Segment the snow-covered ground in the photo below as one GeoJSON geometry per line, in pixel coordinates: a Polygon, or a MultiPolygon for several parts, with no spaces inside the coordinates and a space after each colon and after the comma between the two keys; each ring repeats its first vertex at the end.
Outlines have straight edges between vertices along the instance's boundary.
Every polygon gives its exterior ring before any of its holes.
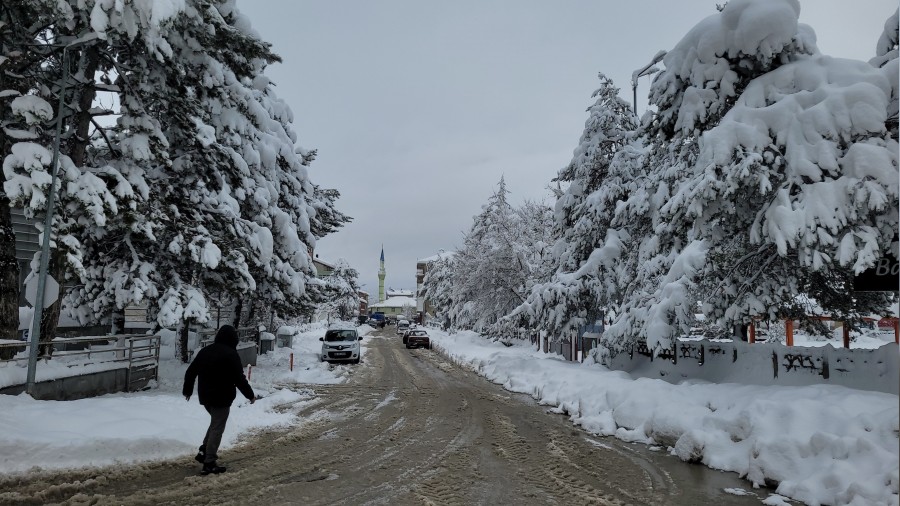
{"type": "MultiPolygon", "coordinates": [[[[209,417],[194,395],[188,403],[181,394],[184,372],[187,366],[176,360],[174,334],[168,333],[163,336],[159,388],[137,393],[121,393],[74,401],[36,401],[26,394],[0,397],[0,472],[5,474],[29,471],[34,468],[55,469],[165,459],[196,453],[209,421],[209,417]]],[[[294,423],[294,415],[277,412],[276,406],[289,402],[303,401],[304,394],[283,388],[285,383],[330,384],[344,382],[354,366],[342,365],[330,366],[317,360],[321,344],[318,338],[324,334],[322,327],[311,327],[295,336],[292,348],[278,348],[272,353],[259,356],[256,367],[250,370],[250,382],[260,399],[253,406],[239,394],[232,408],[222,443],[223,449],[235,445],[241,434],[251,430],[294,423]],[[294,353],[294,369],[289,371],[290,355],[294,353]]],[[[363,334],[370,332],[371,327],[363,326],[358,329],[363,334]]],[[[365,355],[365,339],[362,348],[365,355]]]]}
{"type": "Polygon", "coordinates": [[[568,414],[573,422],[596,434],[664,447],[676,457],[718,469],[737,472],[756,485],[777,483],[778,494],[812,504],[898,504],[900,468],[898,396],[828,385],[787,387],[687,382],[675,385],[656,379],[634,378],[625,373],[609,370],[599,364],[567,362],[557,355],[542,354],[523,341],[508,347],[470,332],[448,333],[429,328],[435,349],[511,391],[529,394],[556,412],[568,414]]]}
{"type": "MultiPolygon", "coordinates": [[[[506,346],[467,332],[450,334],[429,328],[436,349],[511,391],[529,394],[593,433],[666,448],[677,458],[739,473],[755,484],[778,482],[778,494],[812,504],[897,504],[900,481],[898,438],[900,419],[897,396],[833,386],[782,387],[686,382],[676,385],[608,370],[598,364],[566,362],[557,356],[537,352],[524,342],[506,346]]],[[[64,468],[170,458],[194,454],[205,430],[209,417],[194,397],[186,403],[180,392],[185,365],[175,360],[174,338],[166,336],[159,387],[144,393],[118,394],[69,402],[35,401],[26,395],[0,397],[0,473],[26,472],[34,468],[64,468]]],[[[222,447],[234,446],[242,433],[255,429],[297,423],[293,415],[278,412],[275,407],[286,402],[303,402],[304,394],[283,388],[284,383],[340,383],[354,371],[354,366],[328,366],[317,361],[322,328],[311,328],[294,337],[293,347],[262,356],[251,372],[251,385],[264,398],[251,405],[240,396],[233,407],[222,447]],[[287,370],[291,351],[294,355],[294,371],[287,370]]],[[[779,495],[771,495],[772,504],[780,504],[779,495]]],[[[368,333],[372,328],[361,326],[360,333],[368,333]]]]}

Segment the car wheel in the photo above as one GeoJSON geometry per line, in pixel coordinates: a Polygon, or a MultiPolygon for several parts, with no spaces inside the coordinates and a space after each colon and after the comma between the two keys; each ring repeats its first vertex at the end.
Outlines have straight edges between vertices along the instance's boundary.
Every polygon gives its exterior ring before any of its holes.
{"type": "Polygon", "coordinates": [[[354,364],[358,364],[360,363],[360,359],[358,358],[356,359],[354,359],[353,362],[354,364]]]}

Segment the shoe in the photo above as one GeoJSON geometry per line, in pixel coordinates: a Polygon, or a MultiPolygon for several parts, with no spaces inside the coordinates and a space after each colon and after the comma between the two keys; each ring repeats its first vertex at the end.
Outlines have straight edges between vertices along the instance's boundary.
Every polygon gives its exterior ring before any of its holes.
{"type": "Polygon", "coordinates": [[[201,475],[216,474],[220,474],[226,472],[226,468],[218,465],[214,462],[212,463],[204,464],[204,465],[201,471],[201,475]]]}
{"type": "Polygon", "coordinates": [[[200,445],[198,454],[195,456],[195,460],[199,463],[203,464],[205,461],[205,445],[200,445]]]}

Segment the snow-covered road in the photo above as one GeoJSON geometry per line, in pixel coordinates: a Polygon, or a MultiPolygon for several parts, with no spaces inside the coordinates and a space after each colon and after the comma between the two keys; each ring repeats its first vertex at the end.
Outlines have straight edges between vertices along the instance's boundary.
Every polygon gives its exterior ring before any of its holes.
{"type": "Polygon", "coordinates": [[[80,502],[98,504],[222,504],[584,504],[758,504],[768,493],[750,490],[736,475],[685,464],[661,451],[612,439],[600,439],[573,427],[564,417],[548,412],[528,397],[507,391],[454,364],[433,350],[406,350],[389,328],[367,341],[363,364],[351,369],[347,382],[328,385],[297,384],[295,399],[288,398],[276,411],[296,417],[290,426],[241,436],[241,443],[220,453],[229,470],[224,475],[200,477],[191,456],[140,464],[22,475],[0,482],[5,492],[0,502],[80,502]]]}

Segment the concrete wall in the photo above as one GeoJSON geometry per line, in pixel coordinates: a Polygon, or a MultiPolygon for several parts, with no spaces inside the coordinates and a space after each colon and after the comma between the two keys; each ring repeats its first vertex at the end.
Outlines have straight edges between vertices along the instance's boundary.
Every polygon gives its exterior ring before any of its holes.
{"type": "Polygon", "coordinates": [[[829,345],[822,347],[788,347],[780,344],[732,342],[714,342],[703,341],[678,342],[675,348],[653,357],[645,345],[639,345],[630,352],[621,353],[603,360],[611,369],[624,371],[637,376],[657,378],[673,383],[691,379],[699,379],[717,383],[734,383],[794,386],[830,384],[859,389],[900,394],[900,356],[897,343],[889,343],[877,349],[854,349],[834,348],[829,345]]]}
{"type": "MultiPolygon", "coordinates": [[[[36,383],[33,398],[40,400],[73,400],[91,397],[127,390],[128,370],[127,365],[122,368],[96,372],[87,374],[44,381],[36,383]]],[[[15,385],[0,389],[0,394],[18,395],[26,391],[26,385],[15,385]]]]}

